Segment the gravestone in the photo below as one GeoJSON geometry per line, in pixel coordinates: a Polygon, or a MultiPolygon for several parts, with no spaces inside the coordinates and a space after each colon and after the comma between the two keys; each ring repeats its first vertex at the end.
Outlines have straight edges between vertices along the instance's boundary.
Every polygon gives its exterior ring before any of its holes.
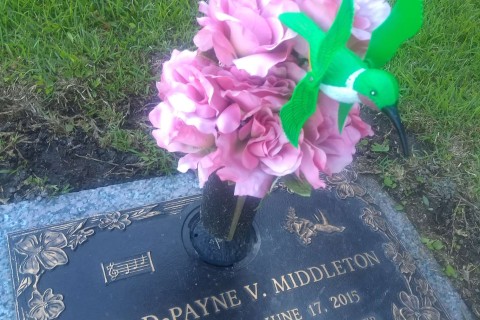
{"type": "Polygon", "coordinates": [[[422,316],[426,319],[463,319],[452,313],[449,299],[445,304],[445,292],[437,292],[426,278],[401,241],[401,237],[387,220],[381,208],[358,181],[355,172],[348,170],[327,179],[328,189],[315,191],[310,198],[297,196],[280,184],[262,203],[255,217],[255,246],[247,257],[232,267],[215,267],[199,260],[190,240],[189,228],[198,218],[200,195],[193,195],[134,208],[103,213],[53,225],[10,233],[8,237],[17,319],[108,319],[163,320],[194,319],[260,319],[271,320],[300,319],[356,319],[360,320],[401,319],[422,316]]]}

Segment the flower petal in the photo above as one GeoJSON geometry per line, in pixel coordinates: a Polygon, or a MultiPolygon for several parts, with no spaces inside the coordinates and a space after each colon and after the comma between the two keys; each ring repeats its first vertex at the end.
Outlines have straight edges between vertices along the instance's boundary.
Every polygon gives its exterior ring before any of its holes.
{"type": "Polygon", "coordinates": [[[49,320],[48,316],[45,311],[44,304],[44,300],[42,295],[36,290],[32,292],[32,296],[28,303],[29,308],[30,306],[29,317],[32,318],[36,320],[49,320]]]}
{"type": "Polygon", "coordinates": [[[217,127],[220,133],[230,133],[236,130],[240,126],[241,118],[241,111],[239,105],[235,103],[228,107],[222,112],[218,118],[217,123],[217,127]]]}
{"type": "Polygon", "coordinates": [[[300,173],[301,173],[314,189],[321,188],[325,187],[325,182],[320,178],[319,174],[324,168],[326,160],[326,156],[323,150],[307,142],[306,142],[301,145],[302,157],[302,161],[299,168],[300,173]]]}
{"type": "Polygon", "coordinates": [[[285,60],[290,53],[291,50],[277,50],[274,52],[270,52],[254,54],[244,57],[232,60],[237,68],[243,70],[247,71],[251,75],[265,77],[268,73],[269,69],[275,65],[285,60]]]}
{"type": "Polygon", "coordinates": [[[42,304],[36,304],[29,312],[29,317],[36,320],[48,320],[50,319],[48,315],[45,311],[45,309],[42,304]]]}
{"type": "Polygon", "coordinates": [[[64,234],[60,232],[50,231],[46,231],[41,237],[43,245],[47,248],[51,247],[62,248],[66,246],[68,242],[64,234]]]}
{"type": "Polygon", "coordinates": [[[100,221],[99,228],[103,229],[110,225],[112,222],[112,221],[106,218],[101,218],[100,221]]]}
{"type": "Polygon", "coordinates": [[[425,307],[421,309],[421,315],[419,319],[420,320],[440,320],[440,312],[432,307],[425,307]]]}
{"type": "Polygon", "coordinates": [[[45,310],[49,318],[47,319],[56,319],[60,314],[60,313],[64,311],[65,307],[64,303],[60,300],[52,300],[48,302],[46,308],[45,306],[45,310]]]}
{"type": "Polygon", "coordinates": [[[61,249],[52,247],[44,250],[40,252],[39,257],[39,259],[41,263],[45,268],[45,269],[50,270],[56,267],[56,266],[63,265],[67,263],[68,263],[68,258],[65,252],[61,249]]]}
{"type": "Polygon", "coordinates": [[[249,175],[248,175],[246,179],[240,181],[235,184],[235,188],[234,195],[239,196],[247,195],[259,198],[263,198],[267,194],[270,189],[272,184],[274,181],[274,177],[270,175],[266,174],[260,170],[256,170],[249,175]]]}
{"type": "Polygon", "coordinates": [[[402,308],[400,311],[401,316],[406,320],[418,320],[417,316],[416,316],[414,311],[408,308],[402,308]]]}
{"type": "Polygon", "coordinates": [[[208,27],[204,27],[206,28],[202,28],[194,37],[193,40],[195,45],[197,46],[199,50],[203,51],[207,51],[211,49],[213,47],[212,32],[208,27]]]}
{"type": "Polygon", "coordinates": [[[34,255],[26,258],[20,265],[19,271],[23,274],[31,274],[35,275],[39,272],[40,268],[39,262],[37,257],[38,256],[34,255]]]}
{"type": "Polygon", "coordinates": [[[222,34],[218,34],[216,33],[213,37],[213,43],[214,49],[216,56],[220,62],[228,66],[232,64],[233,59],[237,57],[236,56],[235,51],[233,47],[226,37],[222,34]]]}
{"type": "Polygon", "coordinates": [[[29,235],[15,245],[16,250],[19,252],[26,255],[29,255],[35,252],[39,246],[39,242],[36,236],[34,235],[29,235]]]}
{"type": "Polygon", "coordinates": [[[419,308],[419,302],[418,298],[414,295],[409,295],[405,292],[403,290],[400,294],[400,298],[403,303],[406,307],[415,311],[417,311],[419,308]]]}
{"type": "Polygon", "coordinates": [[[43,303],[43,297],[41,293],[36,290],[35,289],[32,293],[32,296],[28,302],[28,306],[31,308],[33,308],[35,305],[43,303]]]}

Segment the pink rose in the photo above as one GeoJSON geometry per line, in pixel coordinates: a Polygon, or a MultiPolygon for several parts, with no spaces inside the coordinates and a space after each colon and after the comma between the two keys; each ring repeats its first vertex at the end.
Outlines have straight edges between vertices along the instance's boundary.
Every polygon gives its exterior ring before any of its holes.
{"type": "Polygon", "coordinates": [[[304,127],[304,142],[301,150],[305,153],[300,166],[300,171],[313,186],[320,186],[324,183],[310,171],[315,168],[319,171],[329,174],[340,172],[344,167],[352,162],[355,151],[355,146],[361,138],[373,134],[369,125],[362,121],[359,115],[359,104],[353,106],[341,135],[338,130],[338,103],[322,93],[319,97],[318,107],[313,116],[309,119],[304,127]]]}
{"type": "Polygon", "coordinates": [[[292,62],[285,62],[271,68],[269,72],[265,77],[251,76],[246,71],[238,69],[234,67],[219,71],[212,77],[222,90],[222,96],[238,104],[242,111],[249,117],[252,111],[256,110],[262,106],[268,105],[272,108],[277,111],[289,100],[296,85],[295,81],[289,79],[289,70],[294,63],[292,62]]]}
{"type": "Polygon", "coordinates": [[[202,157],[212,151],[214,147],[215,139],[213,135],[203,133],[193,126],[188,125],[182,120],[175,116],[175,112],[171,105],[167,102],[162,102],[155,107],[149,114],[149,119],[153,126],[158,129],[153,130],[152,134],[156,140],[159,147],[163,148],[170,152],[182,152],[192,155],[190,161],[189,168],[194,168],[202,157]]]}
{"type": "MultiPolygon", "coordinates": [[[[387,18],[390,13],[391,8],[387,1],[383,0],[355,0],[355,16],[352,31],[352,37],[349,43],[350,49],[363,56],[365,54],[372,31],[382,23],[387,18]]],[[[329,29],[335,18],[342,0],[296,0],[302,12],[304,12],[317,22],[318,25],[325,31],[329,29]]],[[[305,54],[301,49],[300,53],[305,54]]]]}
{"type": "Polygon", "coordinates": [[[217,173],[220,179],[233,181],[236,183],[235,194],[262,197],[268,192],[275,177],[282,176],[295,172],[299,166],[302,159],[301,150],[295,148],[288,141],[281,127],[278,114],[274,114],[270,108],[264,107],[254,114],[248,122],[238,130],[226,135],[220,135],[217,140],[217,146],[221,153],[221,160],[224,165],[217,173]]]}
{"type": "Polygon", "coordinates": [[[302,152],[303,156],[302,161],[296,174],[299,177],[306,180],[314,189],[323,188],[326,186],[324,181],[319,177],[319,173],[324,171],[326,166],[327,156],[325,152],[321,147],[316,145],[308,140],[304,140],[299,146],[302,152]]]}
{"type": "Polygon", "coordinates": [[[294,62],[285,62],[273,67],[272,67],[266,77],[251,76],[245,70],[238,70],[235,66],[222,68],[216,67],[207,67],[203,69],[204,75],[219,91],[227,106],[222,110],[219,111],[216,121],[217,130],[221,133],[230,133],[237,129],[241,123],[250,117],[263,106],[268,106],[277,111],[287,102],[291,95],[296,84],[293,80],[289,79],[291,69],[293,69],[294,62]]]}
{"type": "Polygon", "coordinates": [[[265,76],[271,67],[287,58],[294,42],[290,41],[296,35],[290,30],[284,27],[278,18],[281,13],[299,11],[298,7],[293,0],[210,0],[208,4],[204,1],[200,2],[199,10],[207,16],[198,19],[199,24],[203,27],[194,38],[195,45],[202,51],[214,50],[216,56],[221,63],[227,66],[235,65],[239,69],[246,70],[250,75],[265,76]]]}
{"type": "Polygon", "coordinates": [[[299,150],[291,145],[285,135],[281,126],[278,114],[273,114],[271,108],[262,108],[253,116],[251,120],[242,127],[239,131],[239,138],[242,140],[249,138],[242,155],[242,162],[246,168],[260,166],[262,170],[268,174],[276,176],[283,176],[292,173],[298,168],[301,158],[301,154],[299,150]]]}
{"type": "Polygon", "coordinates": [[[210,175],[224,165],[221,156],[221,151],[218,149],[212,152],[205,155],[200,153],[194,154],[188,154],[179,159],[178,167],[177,169],[181,172],[186,173],[189,169],[193,170],[197,170],[198,174],[199,182],[199,186],[202,187],[208,179],[210,175]]]}
{"type": "Polygon", "coordinates": [[[289,78],[293,72],[298,72],[293,62],[285,62],[273,67],[265,77],[251,76],[245,71],[239,70],[235,67],[219,67],[207,58],[190,51],[179,52],[175,49],[170,60],[164,63],[162,73],[161,81],[157,83],[160,98],[168,102],[175,109],[175,115],[189,125],[194,126],[203,133],[214,134],[218,131],[225,133],[229,133],[237,129],[242,121],[249,117],[263,105],[269,105],[278,110],[288,101],[295,86],[295,82],[289,78]]]}
{"type": "Polygon", "coordinates": [[[171,59],[163,64],[161,81],[157,83],[157,88],[159,92],[159,97],[170,104],[174,109],[177,117],[184,121],[188,125],[194,126],[200,131],[204,133],[211,134],[215,133],[216,117],[226,108],[228,104],[223,98],[217,85],[207,77],[205,70],[221,69],[210,60],[194,52],[186,50],[182,51],[174,50],[171,59]]]}

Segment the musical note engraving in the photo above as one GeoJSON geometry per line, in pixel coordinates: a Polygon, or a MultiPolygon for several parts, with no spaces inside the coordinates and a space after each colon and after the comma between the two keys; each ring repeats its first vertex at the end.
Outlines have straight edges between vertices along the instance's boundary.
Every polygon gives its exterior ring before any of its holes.
{"type": "Polygon", "coordinates": [[[101,263],[104,279],[106,284],[122,279],[128,278],[137,275],[147,273],[151,273],[155,272],[151,255],[151,252],[146,252],[126,259],[121,261],[111,262],[105,264],[101,263]]]}

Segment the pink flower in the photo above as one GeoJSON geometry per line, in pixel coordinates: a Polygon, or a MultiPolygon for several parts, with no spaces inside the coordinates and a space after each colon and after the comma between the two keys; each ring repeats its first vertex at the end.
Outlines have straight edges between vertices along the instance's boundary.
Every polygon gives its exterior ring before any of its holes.
{"type": "Polygon", "coordinates": [[[245,70],[252,75],[265,76],[270,68],[280,62],[285,61],[291,50],[293,42],[289,41],[296,35],[283,26],[277,17],[283,12],[298,11],[298,7],[293,0],[210,0],[208,4],[202,1],[198,10],[207,16],[197,19],[202,28],[193,39],[200,51],[206,51],[213,49],[219,61],[226,66],[234,65],[239,69],[245,70]]]}
{"type": "Polygon", "coordinates": [[[202,155],[210,152],[215,143],[214,135],[202,133],[195,127],[187,124],[181,119],[175,116],[175,109],[167,102],[162,102],[155,107],[149,114],[149,120],[155,128],[152,133],[157,142],[158,146],[165,149],[170,152],[180,152],[192,154],[202,155]]]}
{"type": "Polygon", "coordinates": [[[256,112],[250,120],[238,130],[226,135],[220,135],[217,140],[217,146],[221,153],[221,162],[225,165],[217,173],[221,180],[229,180],[236,182],[235,195],[248,195],[262,197],[268,192],[275,177],[282,176],[295,172],[299,166],[302,159],[301,150],[295,148],[288,141],[281,126],[278,114],[272,112],[272,108],[264,107],[256,112]]]}
{"type": "Polygon", "coordinates": [[[211,76],[221,89],[223,97],[237,104],[244,114],[244,118],[248,117],[262,106],[268,105],[273,109],[277,111],[289,100],[296,85],[295,81],[289,78],[291,71],[296,65],[292,62],[284,62],[270,69],[269,73],[265,77],[251,76],[246,71],[237,69],[236,67],[226,68],[217,72],[216,74],[211,76]]]}
{"type": "Polygon", "coordinates": [[[251,76],[246,71],[240,70],[235,67],[219,67],[210,60],[194,52],[174,50],[171,59],[164,63],[161,80],[157,85],[159,96],[173,108],[175,117],[181,120],[187,125],[196,127],[199,131],[208,134],[216,134],[216,132],[229,133],[237,129],[242,121],[249,117],[263,105],[269,105],[277,111],[289,100],[296,83],[288,77],[298,72],[295,62],[284,62],[271,68],[269,72],[265,77],[251,76]]]}
{"type": "MultiPolygon", "coordinates": [[[[343,134],[339,134],[337,125],[338,103],[320,93],[317,111],[306,123],[300,136],[298,149],[292,146],[284,134],[279,116],[280,109],[291,97],[296,84],[306,72],[291,53],[292,47],[301,48],[302,38],[281,24],[278,17],[281,13],[301,10],[309,14],[325,31],[331,26],[342,0],[211,0],[200,4],[200,11],[206,15],[198,20],[202,28],[194,38],[198,51],[173,51],[171,59],[164,63],[161,79],[157,84],[159,96],[163,101],[150,112],[149,117],[154,129],[153,134],[159,146],[171,152],[184,152],[178,163],[178,171],[197,170],[201,187],[214,171],[221,180],[235,182],[235,194],[262,197],[266,195],[276,177],[294,174],[307,181],[315,188],[325,187],[325,182],[320,179],[319,173],[333,174],[340,171],[351,162],[356,145],[361,138],[372,134],[371,128],[359,118],[359,105],[354,106],[347,119],[343,134]]],[[[349,44],[358,54],[363,54],[372,32],[389,15],[390,7],[384,0],[355,0],[356,10],[354,26],[349,44]]]]}
{"type": "Polygon", "coordinates": [[[200,132],[196,127],[187,125],[179,118],[175,117],[173,108],[167,102],[162,102],[153,109],[149,115],[149,120],[156,129],[151,132],[157,142],[158,146],[165,149],[170,152],[178,152],[187,153],[178,160],[177,170],[184,173],[190,169],[194,170],[198,169],[200,181],[206,181],[209,175],[219,168],[215,161],[216,154],[215,139],[214,135],[200,132]]]}
{"type": "Polygon", "coordinates": [[[260,166],[262,170],[268,174],[276,176],[283,176],[292,173],[298,168],[301,159],[301,155],[300,151],[291,145],[285,135],[281,126],[278,114],[274,114],[270,108],[262,108],[253,116],[251,120],[242,127],[239,131],[239,136],[240,140],[249,139],[242,154],[242,162],[245,167],[252,168],[260,166]]]}
{"type": "Polygon", "coordinates": [[[215,133],[216,118],[227,106],[227,102],[223,98],[219,89],[214,82],[210,81],[205,70],[209,72],[220,69],[210,60],[194,52],[186,50],[182,51],[174,50],[170,60],[164,63],[162,72],[161,81],[157,83],[157,88],[159,93],[159,97],[169,104],[175,110],[176,116],[182,120],[187,125],[194,126],[200,131],[204,133],[211,134],[215,133]]]}
{"type": "Polygon", "coordinates": [[[306,123],[304,127],[304,140],[301,146],[303,157],[297,175],[303,176],[314,188],[325,187],[324,182],[318,177],[318,172],[323,172],[329,174],[340,172],[346,166],[352,162],[355,151],[355,146],[360,139],[368,135],[374,135],[369,125],[362,121],[359,115],[359,106],[355,105],[352,109],[348,117],[344,128],[342,134],[339,133],[337,124],[338,114],[338,103],[322,93],[319,97],[317,110],[314,114],[306,123]]]}
{"type": "MultiPolygon", "coordinates": [[[[387,1],[383,0],[355,0],[355,13],[354,24],[352,30],[352,37],[349,43],[349,47],[354,51],[360,55],[364,55],[368,46],[372,31],[382,23],[387,18],[390,13],[391,8],[387,1]]],[[[318,25],[325,31],[329,29],[335,18],[342,0],[296,0],[302,12],[304,12],[317,22],[318,25]]],[[[300,53],[305,54],[302,50],[300,53]]]]}

